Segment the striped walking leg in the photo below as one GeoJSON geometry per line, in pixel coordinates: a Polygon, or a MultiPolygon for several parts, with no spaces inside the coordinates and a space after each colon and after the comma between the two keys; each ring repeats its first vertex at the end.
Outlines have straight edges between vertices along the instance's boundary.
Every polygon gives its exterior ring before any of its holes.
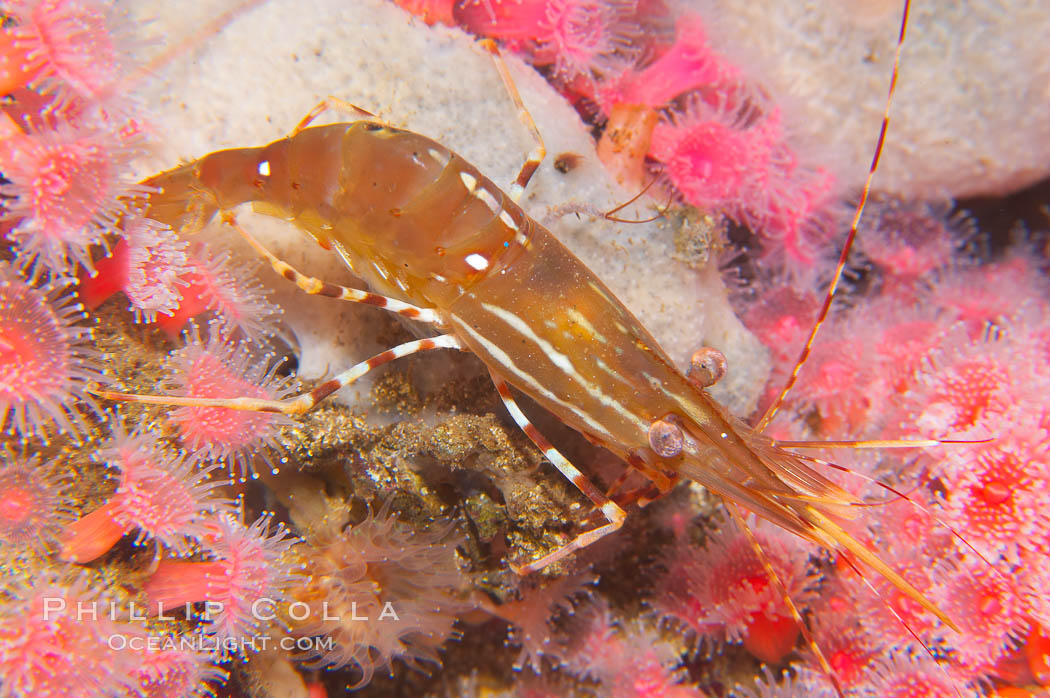
{"type": "Polygon", "coordinates": [[[512,566],[517,573],[523,575],[542,569],[618,530],[623,524],[626,514],[622,508],[608,498],[547,440],[526,417],[515,401],[506,382],[497,374],[490,372],[494,383],[502,400],[516,423],[533,443],[543,452],[547,459],[589,499],[599,508],[609,523],[581,534],[568,543],[549,554],[524,566],[512,566]]]}
{"type": "Polygon", "coordinates": [[[515,106],[520,121],[529,131],[535,142],[535,146],[520,169],[519,173],[510,189],[510,196],[515,203],[519,203],[530,180],[546,155],[545,145],[536,123],[522,101],[520,94],[503,60],[498,47],[495,42],[490,39],[481,40],[481,45],[492,55],[497,69],[508,93],[515,106]]]}
{"type": "Polygon", "coordinates": [[[238,231],[257,253],[268,261],[273,270],[282,277],[294,283],[307,294],[316,295],[375,306],[416,321],[439,325],[443,324],[437,311],[412,305],[397,299],[370,292],[329,283],[303,274],[273,254],[242,226],[238,224],[231,214],[223,213],[223,221],[238,231]]]}
{"type": "Polygon", "coordinates": [[[218,398],[196,398],[175,396],[134,394],[95,390],[88,391],[102,398],[120,401],[177,406],[202,407],[218,407],[239,410],[299,415],[307,412],[336,391],[351,384],[375,368],[396,359],[423,351],[442,348],[459,349],[464,348],[453,335],[441,335],[405,343],[380,353],[356,365],[319,385],[310,391],[284,400],[268,400],[244,397],[218,398]]]}

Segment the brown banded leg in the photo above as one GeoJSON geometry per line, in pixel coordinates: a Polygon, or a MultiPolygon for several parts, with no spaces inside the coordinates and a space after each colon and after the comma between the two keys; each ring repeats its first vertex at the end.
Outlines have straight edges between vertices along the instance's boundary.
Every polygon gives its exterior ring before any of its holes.
{"type": "Polygon", "coordinates": [[[601,511],[609,523],[578,535],[572,541],[549,554],[524,566],[511,566],[517,573],[523,575],[542,569],[595,542],[622,527],[626,514],[617,504],[608,498],[545,438],[528,419],[521,410],[514,399],[506,382],[498,375],[490,371],[493,381],[502,400],[516,423],[526,435],[544,454],[549,461],[601,511]]]}
{"type": "Polygon", "coordinates": [[[632,472],[637,471],[650,480],[650,483],[624,493],[617,503],[624,507],[636,502],[643,508],[654,500],[668,493],[681,480],[679,475],[668,476],[656,467],[648,462],[639,453],[630,453],[627,459],[628,467],[606,491],[606,496],[612,498],[613,494],[626,482],[632,472]]]}
{"type": "Polygon", "coordinates": [[[380,353],[358,364],[330,379],[306,393],[282,400],[269,400],[244,397],[222,398],[200,398],[173,396],[132,394],[98,390],[88,390],[93,394],[106,399],[121,401],[174,406],[205,407],[218,407],[244,411],[250,411],[296,415],[308,412],[333,393],[353,383],[375,368],[396,359],[420,352],[435,349],[464,349],[454,335],[441,335],[405,343],[380,353]]]}
{"type": "Polygon", "coordinates": [[[653,502],[669,493],[681,479],[678,475],[667,480],[667,485],[663,487],[653,481],[647,484],[624,493],[617,501],[622,507],[626,507],[636,503],[639,508],[644,508],[653,502]]]}
{"type": "Polygon", "coordinates": [[[236,222],[232,215],[223,212],[223,222],[237,230],[258,254],[266,259],[275,272],[284,278],[294,283],[307,294],[316,295],[378,307],[416,321],[439,325],[443,323],[438,313],[434,309],[421,308],[394,298],[326,282],[303,274],[273,254],[248,231],[236,222]]]}
{"type": "Polygon", "coordinates": [[[356,118],[379,119],[376,115],[347,101],[334,96],[329,96],[317,104],[303,117],[293,130],[290,135],[294,136],[304,129],[313,121],[323,113],[330,110],[346,113],[356,118]]]}
{"type": "Polygon", "coordinates": [[[634,471],[629,467],[625,469],[610,486],[606,490],[605,495],[610,498],[613,498],[614,494],[624,485],[626,481],[634,471]]]}
{"type": "Polygon", "coordinates": [[[628,455],[627,461],[631,468],[641,473],[650,480],[650,484],[625,493],[623,501],[627,504],[632,503],[637,503],[639,507],[643,508],[656,499],[662,497],[672,490],[682,478],[677,472],[669,476],[659,469],[657,465],[649,461],[643,453],[633,452],[628,455]]]}
{"type": "Polygon", "coordinates": [[[665,489],[652,482],[643,485],[625,492],[615,500],[619,506],[625,509],[633,504],[637,504],[638,508],[644,508],[653,502],[669,493],[674,486],[678,484],[681,478],[675,478],[669,481],[670,486],[665,489]]]}
{"type": "Polygon", "coordinates": [[[496,68],[517,110],[518,117],[521,122],[529,131],[536,143],[535,147],[529,154],[509,192],[512,199],[515,203],[519,203],[529,182],[546,155],[545,145],[536,123],[522,101],[520,94],[502,58],[498,47],[495,42],[490,39],[483,39],[481,44],[493,57],[496,68]]]}

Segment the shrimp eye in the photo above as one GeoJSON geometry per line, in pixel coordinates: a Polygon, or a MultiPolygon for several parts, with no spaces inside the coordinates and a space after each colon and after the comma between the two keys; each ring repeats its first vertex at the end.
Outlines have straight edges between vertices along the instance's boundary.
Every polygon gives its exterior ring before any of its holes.
{"type": "Polygon", "coordinates": [[[723,353],[716,349],[709,347],[702,347],[692,354],[690,367],[687,372],[688,379],[696,385],[702,388],[706,388],[715,384],[724,377],[727,371],[727,361],[723,353]]]}
{"type": "Polygon", "coordinates": [[[669,419],[674,417],[670,416],[652,422],[648,431],[648,438],[650,447],[660,458],[671,458],[680,454],[684,444],[684,438],[681,428],[669,419]]]}

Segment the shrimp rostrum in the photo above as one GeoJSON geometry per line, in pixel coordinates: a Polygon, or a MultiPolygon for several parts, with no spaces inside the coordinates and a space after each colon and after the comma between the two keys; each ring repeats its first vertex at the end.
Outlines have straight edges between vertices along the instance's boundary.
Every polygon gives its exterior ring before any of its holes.
{"type": "Polygon", "coordinates": [[[817,472],[801,458],[732,416],[709,395],[699,380],[680,372],[642,324],[572,252],[516,203],[544,154],[541,139],[508,194],[457,154],[429,138],[367,118],[347,123],[309,126],[316,108],[291,135],[264,146],[215,152],[146,180],[153,191],[144,202],[142,213],[181,234],[194,232],[216,217],[250,201],[261,212],[289,220],[323,246],[334,250],[375,293],[341,287],[305,276],[271,254],[244,230],[240,231],[277,272],[310,293],[377,305],[437,328],[442,334],[400,345],[355,366],[299,396],[278,402],[247,398],[203,399],[98,392],[105,398],[300,414],[380,364],[417,351],[448,347],[473,352],[485,363],[510,414],[553,464],[600,509],[608,522],[580,535],[556,551],[519,569],[522,573],[540,569],[620,528],[626,512],[553,448],[520,411],[508,384],[645,475],[658,493],[667,491],[683,476],[719,495],[731,508],[742,507],[806,539],[868,565],[949,625],[951,621],[865,544],[846,532],[841,524],[860,510],[861,500],[817,472]]]}

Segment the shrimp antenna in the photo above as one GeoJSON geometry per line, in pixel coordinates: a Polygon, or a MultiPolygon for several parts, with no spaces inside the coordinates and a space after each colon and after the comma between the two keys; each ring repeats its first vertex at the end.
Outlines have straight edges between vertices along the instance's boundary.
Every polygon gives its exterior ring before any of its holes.
{"type": "MultiPolygon", "coordinates": [[[[873,484],[891,493],[897,498],[904,500],[917,510],[925,514],[949,531],[953,537],[957,539],[987,565],[998,573],[1004,581],[1009,581],[985,556],[970,543],[947,522],[926,506],[910,497],[903,491],[889,484],[878,479],[845,467],[830,461],[802,454],[794,454],[800,459],[833,468],[873,484]]],[[[876,504],[859,503],[852,506],[882,506],[885,502],[876,504]]]]}
{"type": "Polygon", "coordinates": [[[767,409],[755,428],[759,432],[766,428],[797,381],[798,376],[809,356],[817,335],[827,318],[838,286],[843,274],[851,248],[858,231],[858,227],[871,191],[873,179],[882,154],[889,125],[891,107],[895,93],[899,74],[900,61],[910,13],[910,0],[904,0],[900,30],[894,55],[893,68],[884,109],[882,122],[872,161],[851,223],[850,229],[842,249],[820,312],[790,375],[775,399],[767,409]]]}
{"type": "Polygon", "coordinates": [[[617,213],[637,201],[656,184],[657,178],[653,178],[647,185],[630,199],[610,210],[601,214],[606,219],[615,222],[637,224],[651,222],[662,218],[671,202],[670,196],[668,202],[661,208],[657,207],[657,214],[648,218],[634,220],[621,218],[615,215],[617,213]]]}
{"type": "Polygon", "coordinates": [[[801,612],[792,599],[786,586],[776,571],[754,533],[748,525],[737,505],[724,501],[725,506],[740,530],[744,533],[770,581],[776,589],[809,647],[815,654],[823,672],[831,682],[838,698],[845,698],[845,692],[837,675],[803,618],[801,612]]]}

